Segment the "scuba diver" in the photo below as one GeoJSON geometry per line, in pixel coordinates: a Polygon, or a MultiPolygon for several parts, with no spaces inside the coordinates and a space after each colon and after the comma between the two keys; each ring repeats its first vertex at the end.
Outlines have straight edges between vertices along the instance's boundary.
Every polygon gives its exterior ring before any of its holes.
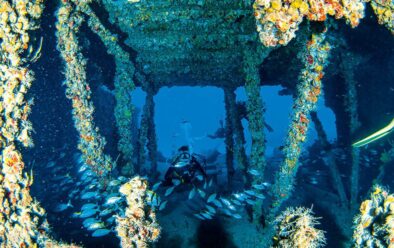
{"type": "MultiPolygon", "coordinates": [[[[189,183],[195,178],[197,171],[206,179],[207,175],[203,166],[198,159],[196,154],[191,154],[188,146],[181,146],[178,150],[178,154],[172,159],[171,164],[166,173],[164,179],[163,185],[168,186],[173,185],[173,180],[175,179],[180,180],[180,183],[185,184],[189,183]]],[[[202,163],[205,164],[205,162],[202,163]]]]}

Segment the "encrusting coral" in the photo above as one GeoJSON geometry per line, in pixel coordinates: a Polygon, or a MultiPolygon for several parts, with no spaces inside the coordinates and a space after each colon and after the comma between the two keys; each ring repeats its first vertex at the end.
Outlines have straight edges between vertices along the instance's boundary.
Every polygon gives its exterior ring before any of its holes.
{"type": "MultiPolygon", "coordinates": [[[[365,0],[330,0],[326,1],[322,0],[256,0],[253,6],[256,19],[257,29],[262,43],[266,46],[286,45],[294,38],[299,26],[305,17],[311,21],[325,21],[328,16],[335,16],[336,19],[344,18],[352,27],[356,27],[364,16],[365,8],[365,0]]],[[[372,0],[371,4],[378,17],[379,23],[386,25],[389,30],[393,33],[393,18],[394,2],[391,0],[372,0]]]]}
{"type": "Polygon", "coordinates": [[[285,157],[284,161],[281,165],[273,188],[274,206],[272,214],[274,215],[277,208],[289,197],[294,185],[294,180],[298,167],[298,161],[301,151],[301,144],[305,142],[310,121],[309,116],[310,112],[316,108],[317,102],[322,90],[322,79],[324,75],[323,70],[327,63],[327,59],[329,54],[330,48],[329,44],[325,40],[325,32],[318,34],[312,34],[312,38],[307,43],[305,51],[301,53],[304,64],[304,68],[301,73],[300,77],[300,81],[297,88],[297,97],[294,104],[290,127],[288,133],[285,148],[284,147],[285,157]]]}
{"type": "MultiPolygon", "coordinates": [[[[39,57],[40,47],[33,56],[22,56],[31,45],[29,32],[38,28],[38,22],[43,11],[43,0],[30,1],[26,0],[8,1],[0,0],[0,29],[1,47],[0,51],[2,62],[0,66],[0,110],[2,114],[0,118],[1,133],[0,138],[0,159],[1,163],[0,172],[0,247],[35,247],[39,246],[46,247],[50,244],[64,245],[51,239],[47,233],[49,229],[44,218],[45,210],[30,196],[30,187],[33,182],[33,172],[27,173],[23,171],[25,165],[17,148],[19,144],[27,148],[34,144],[30,135],[32,126],[28,119],[32,102],[24,99],[24,98],[34,79],[34,74],[28,67],[28,63],[35,61],[39,57]]],[[[77,247],[72,245],[68,247],[77,247]]]]}
{"type": "Polygon", "coordinates": [[[387,190],[380,186],[376,185],[370,195],[370,198],[361,203],[360,210],[360,214],[356,216],[354,223],[355,225],[353,237],[355,247],[370,247],[383,248],[387,247],[392,248],[394,247],[394,195],[389,193],[387,190]]]}
{"type": "Polygon", "coordinates": [[[109,156],[104,154],[105,138],[100,135],[98,130],[93,121],[93,117],[94,107],[91,100],[91,90],[86,78],[86,67],[87,61],[83,56],[78,41],[77,34],[83,19],[81,15],[81,10],[88,2],[86,1],[79,4],[81,5],[74,5],[68,1],[62,1],[61,6],[57,12],[57,20],[56,29],[57,27],[58,48],[65,63],[66,67],[65,73],[66,79],[64,83],[67,86],[66,93],[67,98],[71,99],[73,110],[72,112],[75,126],[80,136],[78,147],[82,152],[85,163],[90,166],[97,175],[102,178],[110,172],[114,163],[109,156]]]}
{"type": "Polygon", "coordinates": [[[324,247],[326,240],[325,242],[324,232],[314,227],[320,223],[316,220],[319,218],[314,217],[312,210],[307,208],[300,207],[298,208],[289,208],[276,218],[275,223],[276,234],[273,238],[273,247],[282,248],[311,248],[324,247]]]}
{"type": "Polygon", "coordinates": [[[116,229],[118,237],[120,238],[122,247],[136,247],[141,248],[148,247],[149,243],[157,241],[160,235],[161,230],[157,222],[155,213],[152,208],[149,207],[147,203],[148,197],[148,184],[147,180],[140,177],[134,177],[128,182],[124,184],[120,187],[119,192],[125,197],[128,206],[123,217],[118,216],[116,229]]]}

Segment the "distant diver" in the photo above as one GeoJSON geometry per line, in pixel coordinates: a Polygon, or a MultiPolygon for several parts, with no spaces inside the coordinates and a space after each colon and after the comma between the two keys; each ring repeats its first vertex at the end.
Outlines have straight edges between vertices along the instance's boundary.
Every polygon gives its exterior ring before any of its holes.
{"type": "MultiPolygon", "coordinates": [[[[207,135],[208,138],[215,139],[225,138],[226,132],[223,122],[223,120],[220,120],[220,127],[216,130],[214,134],[211,134],[207,135]]],[[[248,120],[246,104],[245,102],[237,102],[236,104],[237,110],[237,115],[238,113],[240,120],[244,119],[248,120]]],[[[266,129],[270,132],[273,132],[274,130],[271,126],[264,121],[264,125],[266,129]]]]}
{"type": "Polygon", "coordinates": [[[356,142],[352,144],[353,147],[358,148],[364,146],[377,140],[387,135],[393,131],[394,129],[394,117],[391,122],[388,125],[372,134],[363,139],[356,142]]]}
{"type": "Polygon", "coordinates": [[[191,154],[188,146],[181,146],[178,150],[177,155],[172,159],[171,164],[166,173],[164,179],[163,186],[171,186],[175,183],[173,181],[179,181],[183,184],[187,184],[193,181],[199,172],[203,177],[207,178],[207,175],[203,166],[197,157],[197,154],[191,154]]]}

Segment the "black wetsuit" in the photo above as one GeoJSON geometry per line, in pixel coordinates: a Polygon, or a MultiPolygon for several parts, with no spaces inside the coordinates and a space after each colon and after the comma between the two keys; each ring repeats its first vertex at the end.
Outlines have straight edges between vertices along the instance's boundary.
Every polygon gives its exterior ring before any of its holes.
{"type": "Polygon", "coordinates": [[[204,177],[208,177],[203,167],[199,161],[197,160],[195,156],[189,154],[190,158],[184,166],[179,167],[175,166],[181,161],[181,159],[184,154],[181,154],[176,157],[172,160],[171,167],[170,166],[165,175],[164,185],[173,185],[172,180],[175,179],[181,180],[181,183],[190,183],[194,177],[196,173],[196,172],[200,172],[204,177]]]}

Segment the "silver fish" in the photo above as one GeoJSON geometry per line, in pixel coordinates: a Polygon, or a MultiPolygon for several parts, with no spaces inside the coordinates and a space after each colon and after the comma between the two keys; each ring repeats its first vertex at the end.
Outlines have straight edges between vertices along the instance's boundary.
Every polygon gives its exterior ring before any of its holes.
{"type": "Polygon", "coordinates": [[[112,205],[118,202],[123,198],[118,196],[114,196],[109,198],[108,198],[105,203],[104,205],[107,206],[112,205]]]}
{"type": "Polygon", "coordinates": [[[99,216],[102,217],[106,216],[112,213],[114,210],[110,209],[105,209],[101,211],[100,210],[99,216]]]}
{"type": "Polygon", "coordinates": [[[216,199],[211,202],[216,206],[216,207],[221,208],[223,207],[222,203],[216,199]]]}
{"type": "Polygon", "coordinates": [[[205,178],[201,175],[197,175],[196,178],[200,181],[201,181],[205,178]]]}
{"type": "Polygon", "coordinates": [[[243,204],[241,202],[235,199],[233,199],[230,201],[237,205],[241,206],[243,204]]]}
{"type": "Polygon", "coordinates": [[[208,187],[211,187],[213,183],[213,179],[211,178],[208,184],[208,187]]]}
{"type": "Polygon", "coordinates": [[[212,216],[207,212],[203,212],[199,214],[204,217],[206,219],[212,219],[212,216]]]}
{"type": "Polygon", "coordinates": [[[101,221],[94,218],[88,218],[83,221],[83,226],[87,227],[88,226],[93,223],[98,222],[99,222],[101,221]]]}
{"type": "Polygon", "coordinates": [[[216,212],[216,211],[212,206],[208,205],[206,205],[206,207],[209,213],[215,214],[216,212]]]}
{"type": "Polygon", "coordinates": [[[111,231],[112,230],[104,229],[99,229],[97,230],[92,233],[92,237],[100,237],[108,235],[111,231]]]}
{"type": "Polygon", "coordinates": [[[237,214],[232,214],[231,216],[237,219],[241,219],[242,218],[241,215],[237,214]]]}
{"type": "Polygon", "coordinates": [[[94,222],[96,223],[92,223],[87,226],[87,230],[93,231],[94,230],[105,228],[105,224],[102,222],[94,222]]]}
{"type": "Polygon", "coordinates": [[[215,200],[216,199],[216,195],[218,194],[214,193],[210,195],[207,200],[207,203],[209,203],[215,200]]]}
{"type": "Polygon", "coordinates": [[[188,199],[190,200],[195,196],[196,192],[196,188],[194,188],[189,192],[188,199]]]}
{"type": "Polygon", "coordinates": [[[166,206],[168,201],[165,201],[161,203],[159,209],[159,211],[162,211],[166,206]]]}
{"type": "Polygon", "coordinates": [[[197,218],[203,220],[205,220],[205,218],[199,214],[192,214],[197,218]]]}
{"type": "Polygon", "coordinates": [[[255,176],[259,176],[260,174],[260,172],[255,169],[249,169],[247,172],[252,175],[255,176]]]}
{"type": "Polygon", "coordinates": [[[255,197],[261,199],[265,199],[266,197],[262,194],[257,193],[256,192],[255,197]]]}
{"type": "Polygon", "coordinates": [[[177,179],[173,179],[172,182],[175,186],[177,186],[181,184],[181,180],[177,179]]]}
{"type": "Polygon", "coordinates": [[[98,195],[98,193],[93,191],[89,192],[87,192],[82,195],[81,198],[81,199],[85,200],[97,197],[98,195]]]}
{"type": "Polygon", "coordinates": [[[121,184],[121,181],[117,179],[110,181],[108,185],[108,186],[112,187],[117,186],[121,184]]]}
{"type": "Polygon", "coordinates": [[[206,194],[205,192],[199,189],[197,189],[198,192],[202,198],[205,198],[206,194]]]}
{"type": "Polygon", "coordinates": [[[96,208],[97,206],[97,204],[90,203],[86,203],[88,204],[84,204],[81,208],[81,211],[88,209],[96,208]]]}
{"type": "Polygon", "coordinates": [[[97,213],[98,209],[90,209],[82,211],[80,215],[79,214],[79,218],[86,218],[91,217],[97,213]]]}
{"type": "Polygon", "coordinates": [[[66,204],[57,204],[54,209],[53,211],[57,213],[67,210],[68,208],[72,208],[74,206],[70,203],[72,202],[70,201],[66,204]]]}
{"type": "Polygon", "coordinates": [[[173,186],[169,188],[165,191],[165,196],[168,196],[174,191],[175,187],[176,186],[173,186]]]}
{"type": "Polygon", "coordinates": [[[157,190],[162,183],[163,182],[159,182],[157,183],[152,186],[152,190],[155,191],[157,190]]]}
{"type": "Polygon", "coordinates": [[[262,190],[266,188],[263,184],[255,184],[251,186],[254,188],[260,190],[262,190]]]}

